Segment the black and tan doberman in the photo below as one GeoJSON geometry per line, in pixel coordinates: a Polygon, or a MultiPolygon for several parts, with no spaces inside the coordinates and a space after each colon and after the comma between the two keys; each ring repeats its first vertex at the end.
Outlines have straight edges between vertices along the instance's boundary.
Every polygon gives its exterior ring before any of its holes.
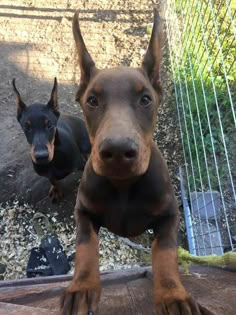
{"type": "Polygon", "coordinates": [[[84,121],[77,117],[60,113],[58,103],[57,80],[55,78],[50,100],[47,104],[36,103],[28,106],[22,101],[20,94],[15,85],[15,79],[12,80],[13,88],[16,94],[17,114],[17,119],[23,130],[30,146],[30,153],[34,169],[40,176],[44,176],[48,178],[52,185],[48,194],[54,203],[63,197],[63,191],[58,181],[62,179],[74,171],[78,170],[83,171],[86,162],[91,150],[91,147],[86,127],[84,121]]]}
{"type": "Polygon", "coordinates": [[[177,232],[179,217],[176,200],[169,176],[166,164],[157,146],[152,139],[152,134],[155,129],[157,110],[160,100],[161,90],[159,70],[160,64],[160,16],[155,8],[154,13],[154,24],[148,49],[140,68],[132,68],[120,67],[102,70],[97,69],[83,41],[78,22],[78,12],[74,15],[73,24],[73,32],[78,52],[81,75],[81,79],[77,95],[77,99],[82,107],[92,147],[91,154],[84,171],[79,189],[75,210],[77,229],[75,272],[72,281],[62,297],[60,315],[81,314],[79,315],[97,314],[98,304],[101,292],[99,269],[99,251],[98,230],[102,226],[121,236],[129,237],[138,235],[149,229],[153,229],[155,236],[152,246],[152,259],[154,283],[154,295],[157,314],[168,315],[195,315],[211,313],[195,302],[193,298],[187,293],[180,280],[177,261],[177,232]]]}

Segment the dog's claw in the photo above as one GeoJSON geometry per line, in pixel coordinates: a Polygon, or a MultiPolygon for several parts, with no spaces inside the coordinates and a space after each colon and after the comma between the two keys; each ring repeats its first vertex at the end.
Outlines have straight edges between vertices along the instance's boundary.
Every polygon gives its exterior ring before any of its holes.
{"type": "Polygon", "coordinates": [[[158,304],[156,310],[158,315],[165,315],[169,314],[182,315],[215,315],[215,313],[213,313],[204,307],[199,304],[190,297],[186,300],[185,301],[177,300],[173,300],[172,302],[168,301],[162,301],[164,302],[158,304]]]}

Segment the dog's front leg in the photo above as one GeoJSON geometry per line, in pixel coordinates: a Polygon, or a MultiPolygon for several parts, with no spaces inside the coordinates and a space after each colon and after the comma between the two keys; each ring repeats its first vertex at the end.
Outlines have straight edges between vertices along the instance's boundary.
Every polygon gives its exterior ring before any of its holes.
{"type": "Polygon", "coordinates": [[[76,246],[75,269],[72,281],[66,290],[62,299],[60,314],[63,315],[94,315],[97,310],[99,300],[101,291],[99,268],[99,248],[97,231],[86,213],[83,209],[76,207],[77,215],[78,213],[77,235],[76,246]]]}
{"type": "Polygon", "coordinates": [[[181,282],[178,269],[177,256],[177,238],[178,214],[170,216],[164,217],[159,221],[154,230],[156,237],[152,245],[152,262],[154,281],[154,296],[158,315],[212,315],[212,313],[196,303],[186,291],[181,282]]]}
{"type": "Polygon", "coordinates": [[[49,196],[51,199],[52,203],[55,203],[59,201],[63,198],[63,190],[60,184],[57,180],[51,179],[50,181],[52,185],[51,186],[49,192],[49,196]]]}

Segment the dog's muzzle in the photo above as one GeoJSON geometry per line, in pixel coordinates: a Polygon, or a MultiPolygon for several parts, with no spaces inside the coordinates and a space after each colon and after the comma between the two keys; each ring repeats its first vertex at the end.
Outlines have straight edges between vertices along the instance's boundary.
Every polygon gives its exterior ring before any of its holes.
{"type": "Polygon", "coordinates": [[[41,151],[36,151],[34,154],[35,160],[37,164],[46,164],[50,162],[49,159],[49,152],[46,150],[39,150],[41,151]]]}
{"type": "Polygon", "coordinates": [[[133,140],[129,138],[107,138],[102,141],[99,146],[99,157],[107,172],[112,175],[124,177],[122,176],[126,175],[122,173],[130,172],[133,166],[138,159],[139,149],[137,143],[133,140]]]}

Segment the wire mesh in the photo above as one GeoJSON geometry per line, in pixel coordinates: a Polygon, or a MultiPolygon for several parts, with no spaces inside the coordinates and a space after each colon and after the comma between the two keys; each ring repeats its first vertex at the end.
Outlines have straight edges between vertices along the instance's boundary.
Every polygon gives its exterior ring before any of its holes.
{"type": "Polygon", "coordinates": [[[235,162],[236,150],[236,123],[235,116],[236,86],[235,82],[236,75],[235,58],[236,54],[235,35],[235,28],[234,24],[236,12],[235,2],[227,1],[168,0],[165,9],[166,26],[174,84],[184,160],[183,164],[182,189],[186,186],[187,190],[182,196],[185,204],[185,217],[189,246],[191,252],[198,255],[221,254],[226,251],[233,250],[236,246],[236,190],[235,186],[236,178],[235,162]],[[189,207],[186,206],[187,199],[189,207]]]}

